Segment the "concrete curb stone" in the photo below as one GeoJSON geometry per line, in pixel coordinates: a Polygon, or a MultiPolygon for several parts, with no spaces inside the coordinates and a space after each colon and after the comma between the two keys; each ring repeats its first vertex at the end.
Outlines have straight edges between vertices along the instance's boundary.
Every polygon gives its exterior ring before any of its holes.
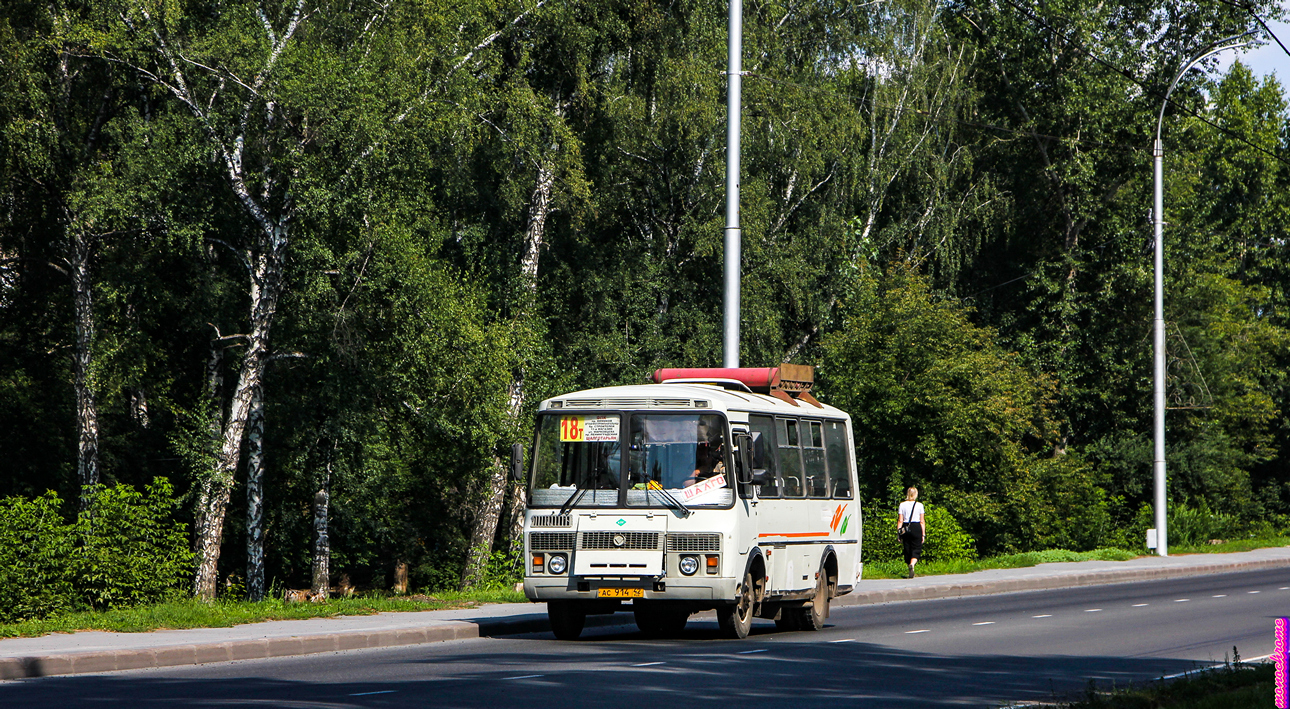
{"type": "MultiPolygon", "coordinates": [[[[0,657],[0,680],[7,680],[177,666],[316,654],[358,649],[402,646],[476,638],[528,634],[550,631],[546,618],[535,613],[506,618],[482,618],[478,620],[434,620],[424,627],[371,631],[350,631],[166,646],[0,657]]],[[[834,606],[852,606],[1086,586],[1290,567],[1290,557],[1250,561],[1210,563],[1153,568],[1105,569],[1071,574],[954,582],[938,576],[929,585],[859,591],[834,599],[834,606]]],[[[634,623],[631,614],[588,617],[588,627],[609,627],[634,623]]]]}

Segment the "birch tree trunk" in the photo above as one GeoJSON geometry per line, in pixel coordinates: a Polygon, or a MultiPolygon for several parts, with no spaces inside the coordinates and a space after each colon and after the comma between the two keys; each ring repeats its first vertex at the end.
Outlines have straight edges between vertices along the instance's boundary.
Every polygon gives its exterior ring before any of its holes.
{"type": "MultiPolygon", "coordinates": [[[[545,224],[550,211],[551,192],[554,180],[554,165],[549,158],[539,164],[534,190],[531,196],[523,252],[520,263],[521,304],[516,316],[517,321],[528,317],[536,297],[539,258],[545,234],[545,224]]],[[[508,466],[501,456],[495,455],[484,502],[476,516],[470,550],[463,574],[462,589],[468,589],[482,581],[490,556],[507,489],[508,466]]],[[[521,361],[515,368],[508,390],[507,418],[513,429],[521,416],[524,400],[524,367],[521,361]]],[[[522,511],[524,507],[524,486],[512,487],[511,517],[507,530],[512,543],[519,533],[516,529],[516,520],[522,528],[522,511]]]]}
{"type": "Polygon", "coordinates": [[[73,226],[70,230],[71,244],[70,272],[72,283],[76,338],[73,355],[74,363],[74,384],[76,400],[78,446],[77,473],[81,490],[80,508],[83,512],[89,504],[89,490],[99,482],[98,457],[98,430],[97,411],[91,371],[94,325],[92,287],[90,272],[90,236],[79,228],[73,226]]]}
{"type": "Polygon", "coordinates": [[[263,600],[266,592],[264,558],[263,497],[263,454],[264,418],[262,385],[253,391],[247,426],[247,517],[246,521],[247,543],[247,598],[254,603],[263,600]]]}
{"type": "Polygon", "coordinates": [[[205,600],[215,599],[217,570],[225,518],[254,393],[259,390],[267,358],[270,332],[280,294],[282,273],[281,254],[287,244],[286,227],[278,226],[274,231],[274,240],[261,246],[268,247],[256,255],[251,280],[251,331],[247,338],[247,351],[243,360],[223,430],[221,447],[212,470],[204,479],[199,488],[195,529],[197,536],[197,568],[194,581],[194,595],[205,600]]]}
{"type": "Polygon", "coordinates": [[[315,541],[313,557],[311,590],[314,600],[326,600],[329,592],[329,572],[330,552],[329,529],[329,494],[328,490],[331,465],[329,461],[323,486],[314,496],[314,523],[315,541]]]}

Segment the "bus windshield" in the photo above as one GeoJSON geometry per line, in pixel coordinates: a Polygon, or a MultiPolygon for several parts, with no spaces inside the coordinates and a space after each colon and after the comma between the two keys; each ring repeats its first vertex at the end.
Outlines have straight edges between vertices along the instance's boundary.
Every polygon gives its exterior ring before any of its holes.
{"type": "Polygon", "coordinates": [[[534,451],[534,463],[529,501],[532,506],[561,506],[572,501],[575,507],[618,507],[621,475],[620,426],[621,417],[617,414],[591,415],[548,415],[539,419],[534,451]]]}
{"type": "Polygon", "coordinates": [[[732,488],[728,471],[726,430],[724,418],[715,414],[633,414],[630,421],[627,484],[627,506],[662,506],[669,503],[669,496],[687,506],[700,505],[726,505],[732,501],[732,488]]]}

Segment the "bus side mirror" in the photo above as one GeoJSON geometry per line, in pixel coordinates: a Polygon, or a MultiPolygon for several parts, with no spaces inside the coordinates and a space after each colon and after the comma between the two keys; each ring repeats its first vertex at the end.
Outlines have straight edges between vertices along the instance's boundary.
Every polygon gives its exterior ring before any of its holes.
{"type": "Polygon", "coordinates": [[[738,448],[738,458],[737,479],[740,484],[748,484],[752,482],[753,469],[752,450],[753,443],[751,435],[739,435],[735,437],[738,448]]]}
{"type": "Polygon", "coordinates": [[[510,473],[513,480],[517,482],[523,482],[524,478],[524,446],[520,443],[514,443],[511,448],[510,473]]]}
{"type": "Polygon", "coordinates": [[[764,469],[757,469],[753,471],[751,478],[751,483],[755,485],[762,486],[772,482],[775,480],[773,473],[764,469]]]}

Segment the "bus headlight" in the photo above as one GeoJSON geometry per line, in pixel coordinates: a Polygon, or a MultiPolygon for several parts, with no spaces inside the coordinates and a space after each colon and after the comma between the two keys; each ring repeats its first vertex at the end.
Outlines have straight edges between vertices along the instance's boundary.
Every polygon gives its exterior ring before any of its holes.
{"type": "Polygon", "coordinates": [[[695,556],[683,556],[680,560],[678,565],[681,572],[687,576],[692,576],[699,570],[699,559],[695,556]]]}
{"type": "Polygon", "coordinates": [[[567,569],[567,557],[561,554],[557,554],[551,556],[547,565],[549,571],[553,574],[559,575],[564,573],[567,569]]]}

